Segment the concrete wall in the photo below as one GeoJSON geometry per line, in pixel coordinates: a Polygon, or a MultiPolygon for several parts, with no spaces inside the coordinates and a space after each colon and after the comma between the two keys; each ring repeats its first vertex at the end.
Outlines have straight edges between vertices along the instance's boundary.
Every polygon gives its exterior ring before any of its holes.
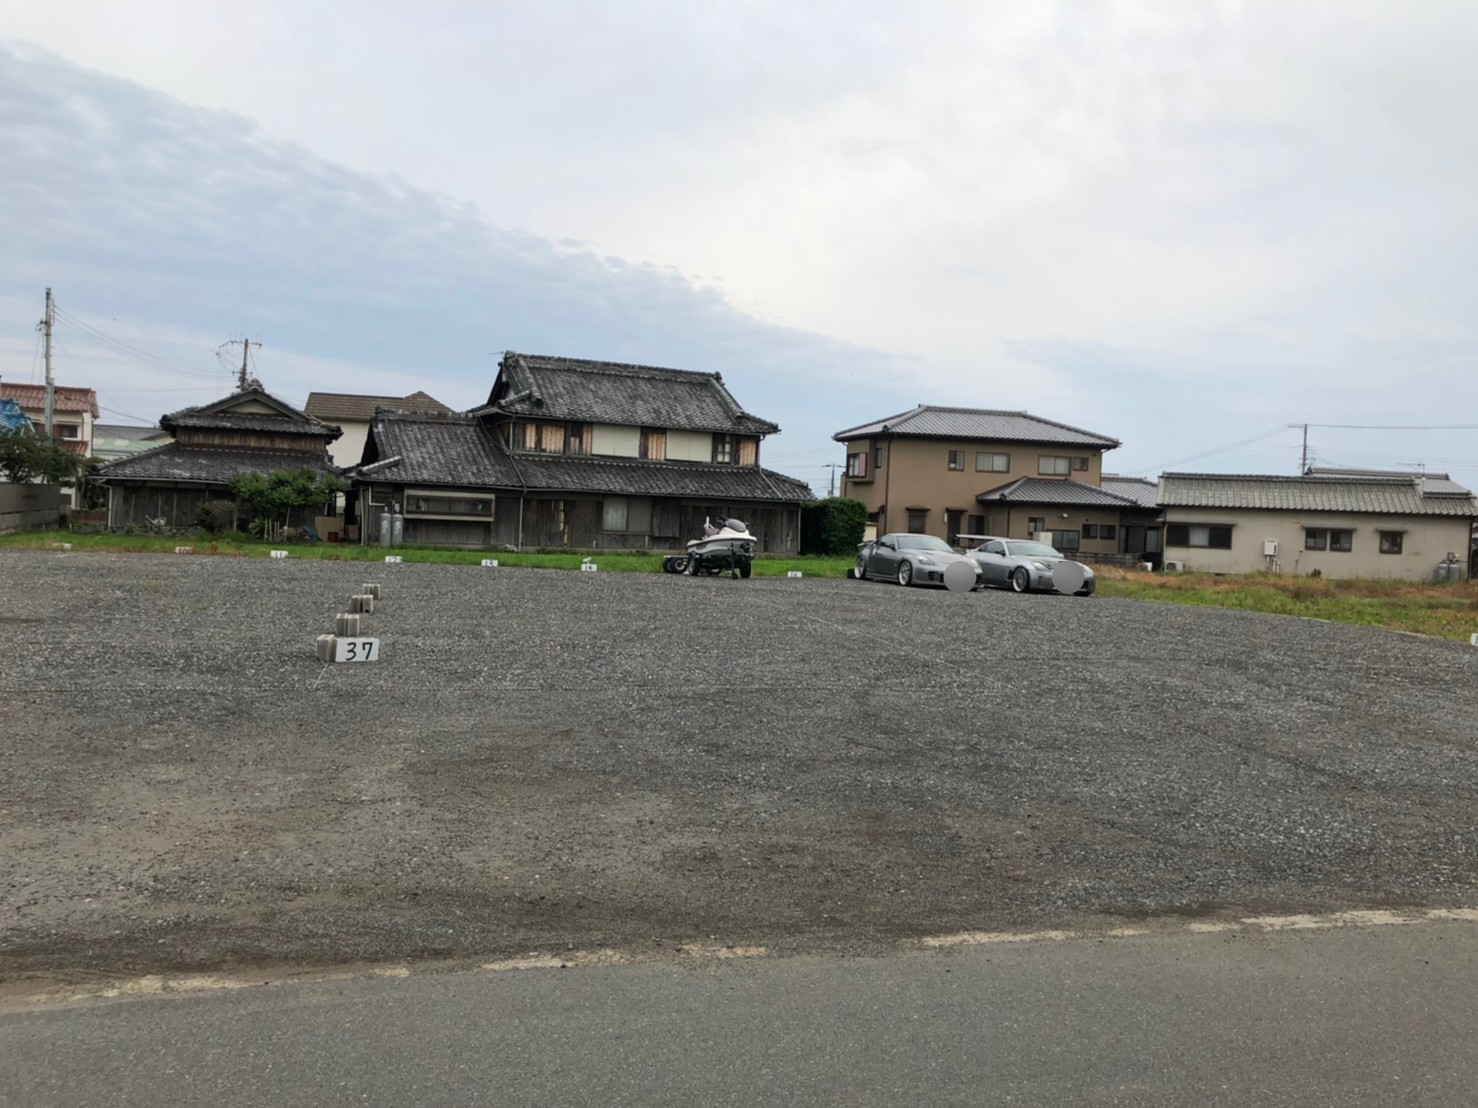
{"type": "Polygon", "coordinates": [[[1345,513],[1250,511],[1243,510],[1166,508],[1165,560],[1183,562],[1187,572],[1244,573],[1265,570],[1306,576],[1316,569],[1324,576],[1334,578],[1392,578],[1430,580],[1437,564],[1455,552],[1466,575],[1471,523],[1467,517],[1383,516],[1345,513]],[[1222,550],[1169,545],[1168,538],[1170,524],[1232,524],[1232,549],[1222,550]],[[1305,532],[1310,528],[1353,531],[1350,552],[1305,550],[1305,532]],[[1380,554],[1378,531],[1404,531],[1402,554],[1380,554]],[[1270,561],[1263,553],[1266,539],[1278,542],[1276,561],[1270,561]]]}
{"type": "Polygon", "coordinates": [[[0,534],[56,526],[59,521],[61,505],[67,501],[67,491],[55,485],[0,483],[0,534]]]}

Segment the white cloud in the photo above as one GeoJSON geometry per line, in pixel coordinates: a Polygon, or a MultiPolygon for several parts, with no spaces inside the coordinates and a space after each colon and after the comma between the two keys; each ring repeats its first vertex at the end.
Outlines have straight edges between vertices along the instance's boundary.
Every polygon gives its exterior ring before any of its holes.
{"type": "Polygon", "coordinates": [[[1471,56],[1478,10],[1457,2],[1182,3],[599,5],[554,2],[530,8],[363,4],[209,6],[154,3],[31,6],[7,29],[205,108],[226,108],[263,124],[126,97],[148,141],[96,155],[98,129],[119,121],[78,84],[60,121],[47,92],[13,90],[13,117],[45,117],[7,135],[10,146],[45,150],[43,171],[5,196],[36,213],[16,275],[29,281],[104,263],[129,270],[140,314],[182,273],[202,287],[179,303],[187,318],[223,328],[292,322],[294,340],[406,367],[435,333],[435,358],[458,375],[482,372],[502,346],[589,344],[567,352],[754,368],[781,410],[764,412],[823,443],[817,398],[839,409],[828,430],[921,401],[1021,405],[1125,439],[1124,459],[1186,455],[1209,440],[1231,441],[1285,421],[1426,423],[1433,393],[1473,406],[1474,180],[1478,145],[1464,115],[1478,92],[1471,56]],[[46,241],[81,206],[93,256],[57,254],[46,241]],[[129,244],[161,239],[168,258],[141,264],[129,244]],[[75,165],[94,166],[93,182],[53,179],[75,165]],[[832,384],[797,389],[796,365],[832,384]]]}

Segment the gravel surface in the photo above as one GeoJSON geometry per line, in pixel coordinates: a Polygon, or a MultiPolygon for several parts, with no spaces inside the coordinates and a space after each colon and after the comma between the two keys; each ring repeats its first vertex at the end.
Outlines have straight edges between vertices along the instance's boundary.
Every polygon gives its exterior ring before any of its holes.
{"type": "Polygon", "coordinates": [[[1083,926],[1113,919],[1478,902],[1478,651],[1459,644],[1312,621],[1128,601],[901,589],[887,584],[815,579],[715,579],[438,566],[0,551],[0,682],[8,717],[0,750],[0,978],[418,958],[500,956],[570,947],[659,952],[687,943],[763,944],[777,951],[872,952],[911,936],[980,928],[1083,926]],[[312,645],[364,580],[381,583],[384,597],[365,625],[384,642],[380,663],[320,666],[312,645]]]}

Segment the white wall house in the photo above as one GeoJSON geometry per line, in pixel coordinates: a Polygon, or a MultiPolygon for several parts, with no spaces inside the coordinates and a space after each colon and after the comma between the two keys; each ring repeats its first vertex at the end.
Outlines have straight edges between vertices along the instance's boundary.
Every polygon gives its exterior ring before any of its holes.
{"type": "Polygon", "coordinates": [[[1164,516],[1164,563],[1194,572],[1243,573],[1260,571],[1341,578],[1397,578],[1427,581],[1446,571],[1466,576],[1469,567],[1472,527],[1478,506],[1473,494],[1444,475],[1325,469],[1299,476],[1166,473],[1160,477],[1158,501],[1164,516]],[[1457,562],[1457,570],[1438,571],[1439,563],[1457,562]]]}

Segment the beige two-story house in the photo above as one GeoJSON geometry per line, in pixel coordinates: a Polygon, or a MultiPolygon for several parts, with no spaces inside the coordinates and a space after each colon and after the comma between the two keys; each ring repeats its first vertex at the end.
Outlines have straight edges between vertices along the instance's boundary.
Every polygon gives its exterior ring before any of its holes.
{"type": "Polygon", "coordinates": [[[953,544],[961,533],[1044,539],[1067,551],[1107,555],[1122,552],[1124,512],[1138,509],[1131,499],[1103,488],[1103,454],[1121,444],[1116,439],[1022,412],[921,405],[909,411],[836,433],[833,438],[846,446],[847,456],[842,495],[863,501],[877,534],[905,531],[938,536],[953,544]]]}

